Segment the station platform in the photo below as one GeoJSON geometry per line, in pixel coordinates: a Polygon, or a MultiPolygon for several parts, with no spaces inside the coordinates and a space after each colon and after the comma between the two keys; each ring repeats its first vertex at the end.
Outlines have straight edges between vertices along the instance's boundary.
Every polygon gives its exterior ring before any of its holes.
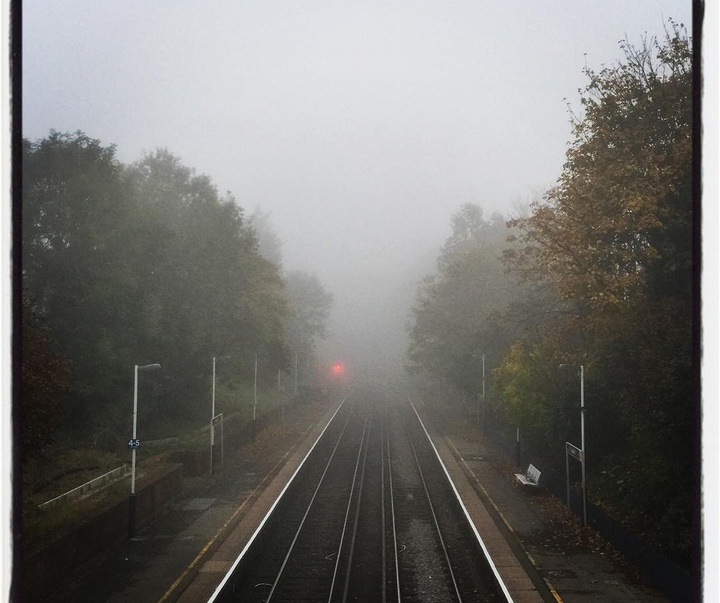
{"type": "MultiPolygon", "coordinates": [[[[661,593],[643,583],[642,578],[598,535],[589,530],[565,508],[561,501],[544,491],[520,487],[513,476],[516,471],[466,419],[455,422],[444,422],[442,431],[430,431],[437,448],[448,468],[455,467],[453,481],[463,483],[463,475],[473,491],[467,493],[467,499],[479,501],[539,594],[546,601],[561,603],[669,603],[661,593]]],[[[524,601],[526,594],[522,590],[516,597],[517,602],[524,601]]],[[[511,568],[510,577],[517,570],[511,568]]],[[[428,414],[420,409],[421,416],[428,414]]]]}
{"type": "MultiPolygon", "coordinates": [[[[183,494],[162,518],[140,529],[137,536],[67,580],[51,601],[134,603],[199,603],[209,599],[337,408],[339,401],[333,405],[312,404],[287,412],[279,425],[269,427],[230,458],[226,458],[222,474],[190,479],[183,494]]],[[[491,449],[459,428],[439,433],[427,427],[468,512],[509,591],[516,603],[556,602],[661,603],[666,600],[650,590],[634,584],[602,551],[594,552],[533,544],[525,536],[557,529],[550,514],[543,512],[540,497],[529,496],[511,483],[491,449]]]]}

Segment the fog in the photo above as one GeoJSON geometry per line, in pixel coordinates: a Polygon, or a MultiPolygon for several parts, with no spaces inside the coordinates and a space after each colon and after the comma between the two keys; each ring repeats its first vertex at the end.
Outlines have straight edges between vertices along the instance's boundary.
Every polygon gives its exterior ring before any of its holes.
{"type": "Polygon", "coordinates": [[[567,141],[571,138],[568,105],[580,112],[578,89],[586,84],[583,68],[597,69],[621,59],[620,39],[638,43],[644,33],[661,36],[668,18],[690,25],[691,2],[663,0],[584,2],[565,0],[551,3],[462,1],[216,1],[211,3],[176,1],[106,3],[55,0],[23,3],[23,136],[36,140],[51,130],[82,131],[105,144],[116,144],[119,159],[129,163],[160,147],[168,149],[189,166],[211,177],[221,191],[231,191],[249,215],[257,207],[268,213],[283,244],[284,267],[316,274],[335,298],[325,353],[364,370],[385,371],[402,365],[404,325],[418,279],[433,269],[435,255],[449,233],[450,216],[465,202],[477,203],[488,213],[509,213],[515,205],[552,186],[561,173],[567,141]]]}

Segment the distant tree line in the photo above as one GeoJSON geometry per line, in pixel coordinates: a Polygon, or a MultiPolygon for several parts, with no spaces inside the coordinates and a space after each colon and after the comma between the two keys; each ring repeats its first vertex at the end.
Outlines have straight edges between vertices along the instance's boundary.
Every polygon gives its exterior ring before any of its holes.
{"type": "Polygon", "coordinates": [[[249,221],[231,193],[221,196],[208,176],[198,175],[167,150],[158,150],[127,166],[116,159],[115,146],[105,146],[81,132],[63,133],[53,131],[41,141],[24,140],[22,155],[22,361],[21,447],[25,456],[41,454],[59,440],[81,446],[115,446],[130,437],[133,365],[159,362],[163,369],[142,380],[142,425],[209,421],[212,357],[226,357],[223,372],[239,382],[252,383],[255,353],[258,357],[260,386],[276,385],[279,370],[290,371],[293,355],[313,359],[332,300],[316,277],[298,272],[285,274],[280,264],[279,241],[261,212],[249,221]],[[267,253],[261,253],[259,239],[263,240],[267,253]]]}
{"type": "Polygon", "coordinates": [[[539,462],[564,474],[564,442],[579,443],[579,365],[585,372],[589,492],[593,500],[688,565],[692,546],[697,470],[693,466],[698,411],[697,376],[693,353],[694,290],[692,171],[693,161],[692,47],[683,27],[672,23],[663,44],[646,38],[638,48],[623,42],[624,60],[597,72],[587,69],[580,116],[571,113],[573,136],[558,184],[507,225],[498,215],[486,220],[479,206],[465,205],[453,219],[453,231],[439,257],[437,274],[421,283],[409,326],[411,368],[437,383],[445,383],[475,401],[481,389],[481,355],[488,365],[486,402],[492,415],[521,430],[524,445],[539,462]]]}

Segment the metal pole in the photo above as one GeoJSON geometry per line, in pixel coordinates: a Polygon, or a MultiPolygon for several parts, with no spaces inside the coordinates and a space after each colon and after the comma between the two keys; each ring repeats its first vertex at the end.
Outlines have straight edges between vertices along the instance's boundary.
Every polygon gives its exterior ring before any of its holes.
{"type": "Polygon", "coordinates": [[[215,406],[216,384],[216,357],[212,357],[212,396],[211,419],[210,442],[211,448],[214,444],[214,427],[213,420],[215,416],[215,406]]]}
{"type": "Polygon", "coordinates": [[[570,489],[569,466],[569,456],[566,448],[565,459],[566,463],[566,490],[567,506],[570,510],[570,489]]]}
{"type": "MultiPolygon", "coordinates": [[[[133,537],[135,533],[136,515],[136,494],[135,489],[136,467],[136,448],[132,447],[131,476],[131,490],[129,502],[129,514],[128,529],[129,537],[133,537]]],[[[137,417],[138,395],[138,365],[134,365],[134,372],[133,405],[133,424],[132,439],[137,440],[137,417]]]]}
{"type": "MultiPolygon", "coordinates": [[[[484,432],[484,421],[483,423],[485,400],[485,354],[481,354],[482,364],[482,390],[478,397],[477,416],[477,424],[479,431],[482,427],[484,432]]],[[[474,353],[472,357],[477,357],[474,353]]]]}
{"type": "MultiPolygon", "coordinates": [[[[133,440],[137,439],[137,419],[138,397],[138,365],[134,365],[134,384],[133,407],[133,427],[132,436],[133,440]]],[[[131,495],[135,494],[136,459],[136,448],[132,448],[132,463],[131,486],[131,495]]]]}
{"type": "Polygon", "coordinates": [[[294,389],[294,393],[296,397],[298,393],[298,356],[296,352],[295,357],[295,370],[294,389]]]}
{"type": "Polygon", "coordinates": [[[254,362],[254,393],[253,416],[253,422],[256,418],[257,396],[257,367],[258,369],[257,361],[258,363],[257,353],[255,353],[254,362]]]}
{"type": "Polygon", "coordinates": [[[213,463],[214,435],[214,424],[213,420],[215,415],[215,398],[216,376],[216,357],[213,355],[212,362],[212,385],[211,408],[210,435],[210,475],[213,476],[213,463]]]}
{"type": "Polygon", "coordinates": [[[483,402],[485,399],[485,354],[483,354],[482,357],[482,392],[483,402]]]}
{"type": "Polygon", "coordinates": [[[486,411],[485,388],[485,353],[482,356],[482,424],[483,434],[486,430],[486,411]]]}
{"type": "Polygon", "coordinates": [[[582,485],[583,507],[583,516],[584,526],[587,526],[586,484],[586,459],[585,436],[585,410],[586,412],[584,396],[584,366],[580,365],[580,372],[581,398],[581,437],[582,459],[582,485]]]}
{"type": "Polygon", "coordinates": [[[136,496],[135,489],[136,467],[136,449],[138,444],[137,439],[137,421],[138,399],[138,372],[141,370],[152,370],[161,368],[160,364],[149,364],[141,366],[134,364],[133,414],[133,432],[131,446],[132,452],[131,489],[129,501],[129,512],[128,531],[131,538],[134,536],[136,524],[136,496]]]}

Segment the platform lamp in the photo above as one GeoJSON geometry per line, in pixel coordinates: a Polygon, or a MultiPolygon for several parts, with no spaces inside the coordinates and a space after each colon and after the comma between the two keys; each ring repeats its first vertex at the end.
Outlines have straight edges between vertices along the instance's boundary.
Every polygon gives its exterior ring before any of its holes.
{"type": "Polygon", "coordinates": [[[210,437],[210,475],[213,475],[214,470],[213,463],[213,454],[215,442],[215,418],[216,414],[215,410],[216,406],[216,367],[217,361],[225,360],[230,358],[230,355],[225,355],[219,357],[213,356],[212,361],[212,383],[211,406],[210,437]]]}
{"type": "MultiPolygon", "coordinates": [[[[580,374],[580,396],[581,440],[581,451],[582,455],[581,466],[581,479],[583,510],[583,524],[587,528],[587,508],[586,485],[586,458],[585,435],[585,415],[586,409],[585,405],[584,384],[584,366],[579,364],[580,374]]],[[[560,364],[558,368],[573,368],[577,365],[565,364],[560,364]]]]}
{"type": "Polygon", "coordinates": [[[162,365],[155,363],[151,364],[141,365],[134,365],[134,384],[133,407],[133,429],[132,438],[128,444],[132,451],[131,488],[129,503],[129,520],[128,525],[129,537],[131,538],[135,535],[136,521],[136,494],[135,489],[136,467],[136,451],[140,443],[137,437],[137,420],[138,398],[138,372],[144,371],[160,369],[162,365]]]}
{"type": "MultiPolygon", "coordinates": [[[[485,353],[480,354],[481,360],[481,366],[482,370],[481,374],[482,380],[482,391],[478,394],[477,423],[478,429],[482,429],[483,433],[485,430],[484,418],[485,406],[485,375],[486,371],[485,366],[485,353]]],[[[472,358],[477,358],[479,354],[472,354],[472,358]]]]}

